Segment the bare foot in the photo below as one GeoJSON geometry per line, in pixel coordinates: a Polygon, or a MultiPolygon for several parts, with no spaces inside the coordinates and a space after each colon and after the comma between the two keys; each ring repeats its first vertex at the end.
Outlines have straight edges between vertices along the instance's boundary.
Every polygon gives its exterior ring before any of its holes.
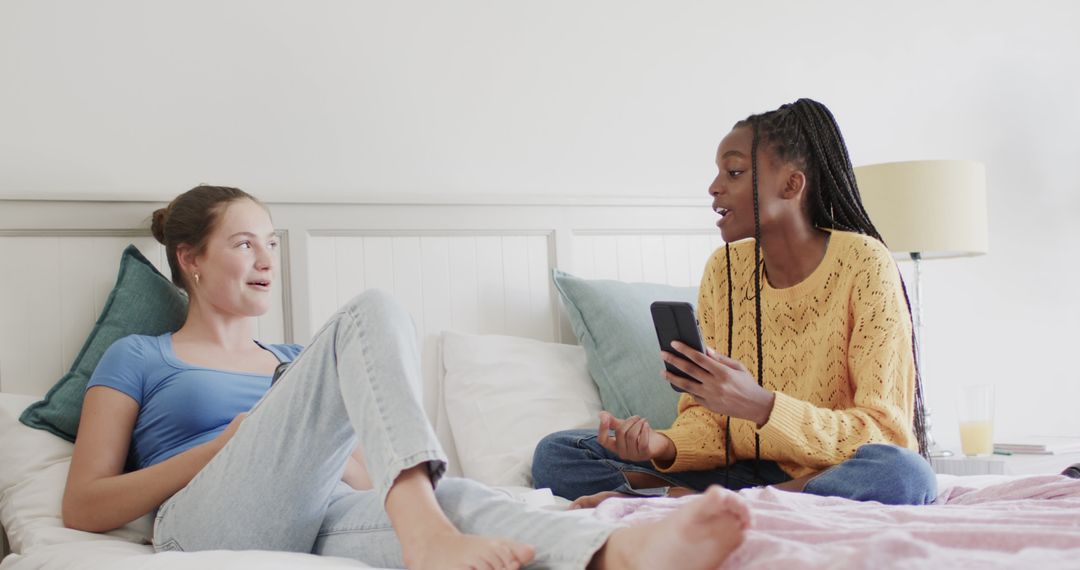
{"type": "Polygon", "coordinates": [[[416,570],[485,568],[515,570],[524,566],[533,560],[535,553],[534,547],[505,539],[468,535],[457,532],[432,534],[416,548],[404,550],[404,558],[407,568],[416,570]]]}
{"type": "Polygon", "coordinates": [[[619,529],[613,534],[595,560],[594,568],[645,569],[671,567],[676,560],[679,568],[689,570],[713,570],[720,564],[742,543],[751,515],[742,499],[732,492],[714,485],[698,498],[658,522],[619,529]]]}

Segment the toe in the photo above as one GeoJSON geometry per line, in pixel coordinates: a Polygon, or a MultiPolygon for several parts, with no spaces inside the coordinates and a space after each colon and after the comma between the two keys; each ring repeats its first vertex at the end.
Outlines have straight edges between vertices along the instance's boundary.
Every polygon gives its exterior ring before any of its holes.
{"type": "Polygon", "coordinates": [[[737,519],[743,527],[749,526],[751,518],[750,512],[745,500],[741,496],[736,493],[715,485],[709,488],[704,495],[717,506],[728,514],[732,515],[737,519]]]}
{"type": "Polygon", "coordinates": [[[514,556],[521,565],[525,565],[531,562],[535,556],[535,549],[531,546],[526,544],[514,543],[511,548],[514,556]]]}

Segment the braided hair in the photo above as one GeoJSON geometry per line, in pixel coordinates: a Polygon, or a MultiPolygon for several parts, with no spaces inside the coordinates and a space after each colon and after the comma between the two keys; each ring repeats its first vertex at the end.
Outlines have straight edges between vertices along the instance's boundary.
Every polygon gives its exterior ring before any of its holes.
{"type": "MultiPolygon", "coordinates": [[[[762,254],[758,183],[758,148],[763,145],[771,150],[779,160],[795,164],[806,176],[811,222],[815,227],[853,232],[873,237],[884,244],[884,240],[871,221],[862,203],[845,142],[833,115],[824,105],[814,100],[803,98],[772,111],[754,115],[736,123],[735,128],[748,127],[752,128],[751,162],[755,232],[754,273],[757,378],[759,386],[765,386],[762,345],[761,292],[762,254]]],[[[917,360],[916,371],[913,426],[920,454],[928,459],[921,377],[917,360]]],[[[732,350],[733,320],[730,249],[730,244],[725,246],[728,266],[728,355],[732,350]]],[[[731,464],[730,415],[725,425],[725,448],[728,468],[731,464]]],[[[755,473],[760,461],[760,436],[755,432],[755,473]]],[[[910,319],[912,314],[906,288],[902,278],[901,282],[910,319]]],[[[917,358],[915,333],[912,326],[912,354],[917,358]]]]}

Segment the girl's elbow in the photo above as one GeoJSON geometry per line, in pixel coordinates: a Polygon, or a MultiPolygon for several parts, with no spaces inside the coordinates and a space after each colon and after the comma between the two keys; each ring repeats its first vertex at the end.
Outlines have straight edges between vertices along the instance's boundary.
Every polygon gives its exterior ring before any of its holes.
{"type": "Polygon", "coordinates": [[[62,505],[61,516],[63,526],[70,529],[88,531],[87,524],[79,508],[72,504],[74,502],[65,497],[62,505]]]}
{"type": "Polygon", "coordinates": [[[100,523],[96,523],[89,514],[89,510],[77,500],[65,495],[62,504],[61,513],[61,517],[64,527],[75,530],[90,532],[105,532],[112,529],[106,528],[101,528],[100,523]]]}

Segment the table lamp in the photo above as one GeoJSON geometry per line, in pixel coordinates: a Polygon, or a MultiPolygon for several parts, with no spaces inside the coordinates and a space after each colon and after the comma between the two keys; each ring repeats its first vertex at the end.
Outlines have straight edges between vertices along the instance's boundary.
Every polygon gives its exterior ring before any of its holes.
{"type": "MultiPolygon", "coordinates": [[[[911,303],[915,331],[917,363],[922,366],[922,338],[923,334],[921,260],[929,259],[974,256],[985,254],[988,248],[987,202],[984,165],[974,161],[928,160],[876,164],[854,168],[857,184],[866,210],[891,251],[898,260],[910,259],[914,265],[914,292],[911,303]]],[[[927,442],[931,456],[946,457],[952,453],[939,448],[931,432],[930,413],[924,402],[927,442]]]]}

